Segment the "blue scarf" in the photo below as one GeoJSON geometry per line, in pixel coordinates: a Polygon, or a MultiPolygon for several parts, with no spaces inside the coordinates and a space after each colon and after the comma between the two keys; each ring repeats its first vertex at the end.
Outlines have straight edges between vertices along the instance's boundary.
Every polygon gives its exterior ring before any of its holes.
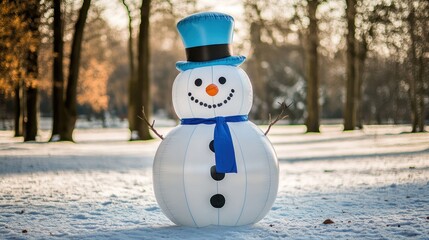
{"type": "Polygon", "coordinates": [[[214,131],[214,147],[215,151],[216,171],[218,173],[237,173],[237,169],[234,148],[232,140],[231,135],[227,122],[241,122],[248,121],[248,115],[237,115],[235,116],[220,117],[210,118],[187,118],[181,119],[181,124],[184,125],[212,124],[216,124],[214,131]]]}

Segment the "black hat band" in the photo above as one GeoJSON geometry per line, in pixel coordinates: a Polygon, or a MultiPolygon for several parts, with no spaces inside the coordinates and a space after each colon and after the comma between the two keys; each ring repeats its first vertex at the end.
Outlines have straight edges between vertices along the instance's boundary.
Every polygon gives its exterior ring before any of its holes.
{"type": "Polygon", "coordinates": [[[186,51],[187,61],[194,62],[202,62],[214,60],[228,57],[232,55],[231,52],[231,48],[230,44],[218,44],[214,45],[198,46],[196,47],[186,48],[186,51]]]}

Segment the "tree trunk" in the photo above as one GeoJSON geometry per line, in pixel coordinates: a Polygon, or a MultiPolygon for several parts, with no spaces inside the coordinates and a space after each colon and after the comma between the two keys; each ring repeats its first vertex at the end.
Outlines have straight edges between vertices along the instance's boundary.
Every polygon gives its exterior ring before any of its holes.
{"type": "Polygon", "coordinates": [[[24,119],[23,108],[24,110],[23,93],[23,87],[22,80],[21,82],[20,80],[15,89],[15,95],[14,93],[15,103],[15,109],[14,126],[15,132],[14,136],[17,137],[23,136],[23,128],[24,124],[23,123],[24,119]]]}
{"type": "Polygon", "coordinates": [[[347,63],[346,70],[347,74],[346,93],[346,101],[344,113],[344,130],[354,130],[356,117],[355,98],[356,79],[355,81],[356,71],[354,62],[356,57],[355,48],[355,26],[356,4],[356,0],[346,0],[346,4],[347,6],[346,10],[347,26],[348,30],[347,37],[347,63]]]}
{"type": "Polygon", "coordinates": [[[51,136],[50,141],[58,141],[60,138],[61,124],[64,120],[64,85],[63,62],[63,32],[61,6],[61,0],[54,0],[53,5],[54,10],[53,31],[54,35],[53,44],[54,57],[53,64],[53,121],[52,133],[51,136]]]}
{"type": "Polygon", "coordinates": [[[25,13],[26,19],[29,23],[29,30],[33,38],[33,43],[34,48],[29,49],[27,57],[26,68],[27,75],[30,80],[26,90],[26,105],[27,109],[26,113],[25,126],[24,141],[35,141],[36,139],[38,128],[38,90],[36,81],[38,77],[38,63],[39,37],[40,13],[39,9],[40,5],[40,0],[33,0],[35,1],[30,1],[25,13]]]}
{"type": "MultiPolygon", "coordinates": [[[[417,104],[416,87],[415,80],[412,75],[409,80],[410,87],[409,90],[410,105],[411,113],[410,111],[411,117],[412,131],[413,133],[418,131],[418,121],[417,104]]],[[[413,65],[412,68],[414,68],[413,65]]]]}
{"type": "Polygon", "coordinates": [[[83,4],[80,10],[78,18],[75,25],[75,30],[72,42],[70,59],[69,70],[65,103],[64,119],[62,122],[63,126],[62,126],[60,135],[62,141],[73,141],[72,135],[75,125],[77,118],[77,111],[76,113],[77,101],[76,97],[77,93],[77,79],[78,81],[80,63],[81,49],[85,24],[91,0],[84,0],[83,4]]]}
{"type": "Polygon", "coordinates": [[[131,133],[130,140],[134,140],[138,137],[136,125],[136,116],[139,114],[136,110],[136,102],[137,93],[136,89],[137,85],[136,80],[137,80],[135,68],[134,56],[133,45],[134,47],[133,40],[133,31],[131,10],[125,0],[121,0],[123,4],[126,9],[128,17],[128,30],[129,34],[128,45],[129,69],[130,73],[128,85],[128,117],[129,129],[131,133]]]}
{"type": "Polygon", "coordinates": [[[356,120],[356,126],[359,130],[363,128],[362,117],[362,96],[363,78],[365,63],[367,51],[367,44],[364,38],[364,36],[362,36],[362,42],[357,43],[357,49],[355,63],[356,76],[355,91],[356,89],[355,96],[356,120]]]}
{"type": "Polygon", "coordinates": [[[416,62],[417,64],[416,47],[416,38],[414,34],[415,20],[415,12],[412,3],[409,3],[410,11],[407,19],[409,26],[409,31],[411,43],[411,49],[408,51],[411,51],[411,75],[409,84],[410,84],[409,92],[410,102],[411,114],[412,128],[412,132],[419,132],[419,117],[420,119],[419,113],[418,94],[417,77],[416,62]]]}
{"type": "Polygon", "coordinates": [[[27,95],[27,105],[27,113],[25,131],[24,137],[24,141],[35,141],[36,139],[38,128],[38,88],[36,87],[28,87],[26,91],[27,95]]]}
{"type": "Polygon", "coordinates": [[[426,117],[425,110],[425,102],[424,97],[425,99],[424,86],[424,63],[423,56],[420,56],[418,60],[419,71],[418,72],[418,77],[419,87],[418,91],[419,97],[419,107],[420,113],[418,121],[418,125],[420,133],[425,131],[425,115],[426,117]]]}
{"type": "Polygon", "coordinates": [[[363,129],[362,119],[362,115],[361,111],[362,105],[361,107],[362,99],[362,92],[363,72],[363,68],[364,60],[358,57],[355,61],[356,66],[355,67],[356,71],[355,94],[355,100],[356,116],[355,127],[359,129],[363,129]]]}
{"type": "MultiPolygon", "coordinates": [[[[267,85],[263,76],[263,70],[261,66],[263,59],[261,48],[262,42],[260,38],[261,37],[262,27],[260,23],[256,22],[252,22],[250,28],[251,35],[250,37],[253,50],[253,63],[250,67],[254,73],[253,75],[254,79],[253,78],[254,90],[256,95],[259,99],[258,108],[254,118],[261,120],[266,119],[269,114],[267,104],[267,85]]],[[[256,12],[257,6],[252,5],[256,12]]]]}
{"type": "MultiPolygon", "coordinates": [[[[261,38],[264,27],[264,21],[261,15],[261,10],[258,5],[256,1],[248,1],[244,4],[246,4],[249,10],[248,16],[251,20],[250,31],[250,41],[253,52],[252,61],[248,63],[248,69],[252,69],[254,92],[256,101],[255,102],[256,107],[255,118],[261,120],[266,119],[269,114],[269,110],[270,106],[268,106],[270,101],[268,99],[268,84],[266,79],[264,76],[264,70],[261,65],[264,60],[264,49],[263,43],[261,38]]],[[[265,30],[269,30],[265,28],[265,30]]]]}
{"type": "Polygon", "coordinates": [[[318,91],[319,91],[318,72],[318,55],[317,51],[318,45],[318,28],[316,14],[317,9],[318,5],[318,0],[308,0],[307,10],[310,22],[309,23],[308,35],[307,40],[308,40],[306,64],[307,72],[307,113],[308,115],[306,121],[307,132],[319,132],[319,107],[318,100],[319,96],[318,91]]]}
{"type": "Polygon", "coordinates": [[[149,128],[146,123],[137,117],[141,115],[140,111],[144,108],[145,114],[149,120],[151,113],[152,109],[150,99],[150,80],[149,65],[150,61],[149,42],[149,28],[150,6],[150,0],[143,0],[141,7],[141,19],[138,44],[138,71],[137,90],[136,107],[137,113],[135,117],[135,122],[138,133],[139,139],[143,140],[147,140],[152,139],[151,134],[150,136],[149,128]]]}
{"type": "MultiPolygon", "coordinates": [[[[400,103],[401,97],[399,96],[400,90],[399,82],[396,82],[395,85],[394,96],[394,100],[393,104],[394,108],[394,118],[393,120],[395,125],[399,123],[400,117],[399,118],[400,107],[400,103]]],[[[394,67],[394,76],[396,76],[399,78],[397,79],[402,79],[401,73],[400,69],[402,65],[400,65],[399,61],[395,59],[394,61],[393,59],[394,67]]]]}

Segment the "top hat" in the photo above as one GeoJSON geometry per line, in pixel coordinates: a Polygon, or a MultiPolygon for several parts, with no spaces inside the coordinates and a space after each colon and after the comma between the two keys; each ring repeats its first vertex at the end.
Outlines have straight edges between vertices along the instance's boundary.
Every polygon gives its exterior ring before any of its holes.
{"type": "Polygon", "coordinates": [[[176,63],[176,68],[181,71],[183,71],[200,67],[219,65],[228,65],[237,66],[245,61],[245,56],[232,56],[232,47],[234,20],[232,17],[226,14],[214,12],[202,12],[186,17],[177,23],[177,28],[184,44],[186,51],[187,61],[180,61],[176,63]]]}

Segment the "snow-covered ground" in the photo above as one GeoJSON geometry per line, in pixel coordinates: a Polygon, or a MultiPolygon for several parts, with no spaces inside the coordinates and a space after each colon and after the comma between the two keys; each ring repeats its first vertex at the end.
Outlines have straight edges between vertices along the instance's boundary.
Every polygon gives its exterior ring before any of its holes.
{"type": "MultiPolygon", "coordinates": [[[[79,129],[75,131],[75,143],[22,143],[22,139],[12,137],[12,131],[0,131],[0,239],[47,239],[52,238],[95,239],[154,239],[161,238],[184,239],[336,239],[429,239],[429,133],[409,134],[410,128],[406,126],[366,126],[363,131],[341,132],[341,126],[322,126],[322,134],[304,134],[303,126],[277,126],[268,134],[277,152],[280,163],[280,183],[278,196],[269,214],[256,225],[241,227],[221,227],[191,228],[174,226],[162,213],[155,200],[152,187],[151,165],[159,140],[144,142],[127,142],[129,132],[125,129],[79,129]],[[322,224],[327,219],[333,220],[333,224],[322,224]]],[[[49,138],[48,132],[42,132],[41,141],[49,138]]],[[[159,128],[160,132],[167,133],[171,128],[159,128]]]]}

